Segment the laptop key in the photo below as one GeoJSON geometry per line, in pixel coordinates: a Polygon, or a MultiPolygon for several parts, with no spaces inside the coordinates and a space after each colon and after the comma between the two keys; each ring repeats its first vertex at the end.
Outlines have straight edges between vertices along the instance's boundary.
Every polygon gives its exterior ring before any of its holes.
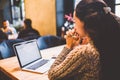
{"type": "Polygon", "coordinates": [[[40,62],[38,62],[35,64],[27,68],[29,69],[33,69],[34,70],[43,65],[47,63],[49,60],[46,60],[45,59],[41,60],[40,62]]]}

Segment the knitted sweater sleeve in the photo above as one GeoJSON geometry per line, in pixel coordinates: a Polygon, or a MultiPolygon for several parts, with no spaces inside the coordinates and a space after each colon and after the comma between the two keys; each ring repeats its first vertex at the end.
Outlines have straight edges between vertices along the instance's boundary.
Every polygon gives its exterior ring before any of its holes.
{"type": "MultiPolygon", "coordinates": [[[[48,73],[48,76],[50,80],[58,80],[63,78],[69,74],[69,75],[72,74],[72,76],[75,72],[76,74],[76,70],[79,66],[79,68],[82,67],[82,66],[85,62],[85,58],[81,57],[83,52],[84,54],[85,52],[84,51],[86,50],[81,50],[77,49],[73,50],[70,52],[70,50],[64,48],[64,49],[58,57],[50,69],[48,73]]],[[[81,71],[80,69],[79,71],[81,71]]]]}
{"type": "MultiPolygon", "coordinates": [[[[71,50],[72,49],[69,49],[65,47],[64,47],[60,54],[58,56],[53,64],[52,63],[51,69],[58,65],[62,62],[63,62],[66,57],[71,50]]],[[[50,72],[50,71],[49,70],[49,72],[50,72]]]]}

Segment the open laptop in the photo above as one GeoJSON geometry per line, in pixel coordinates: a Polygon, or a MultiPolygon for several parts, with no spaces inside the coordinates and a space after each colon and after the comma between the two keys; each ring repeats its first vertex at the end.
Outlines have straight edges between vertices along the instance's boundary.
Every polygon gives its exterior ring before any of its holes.
{"type": "Polygon", "coordinates": [[[24,70],[35,72],[39,73],[43,73],[47,72],[50,68],[51,64],[52,65],[54,61],[54,59],[43,59],[41,55],[40,51],[38,47],[37,42],[36,40],[28,40],[30,41],[26,41],[14,44],[13,47],[19,62],[21,69],[24,70]]]}

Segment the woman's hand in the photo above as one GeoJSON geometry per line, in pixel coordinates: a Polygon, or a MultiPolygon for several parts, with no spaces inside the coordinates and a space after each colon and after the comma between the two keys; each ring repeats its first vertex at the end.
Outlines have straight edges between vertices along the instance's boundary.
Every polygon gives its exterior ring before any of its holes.
{"type": "Polygon", "coordinates": [[[75,32],[75,29],[74,29],[67,31],[65,36],[66,42],[66,47],[70,49],[71,49],[76,46],[79,45],[80,41],[80,39],[79,34],[75,32]]]}

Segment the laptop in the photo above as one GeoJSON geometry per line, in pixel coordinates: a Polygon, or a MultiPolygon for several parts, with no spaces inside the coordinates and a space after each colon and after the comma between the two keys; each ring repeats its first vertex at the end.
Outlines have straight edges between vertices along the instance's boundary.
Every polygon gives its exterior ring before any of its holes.
{"type": "Polygon", "coordinates": [[[37,42],[34,38],[34,40],[31,40],[17,43],[13,45],[14,50],[16,54],[20,67],[23,71],[24,70],[40,73],[44,73],[47,72],[50,68],[50,67],[53,63],[55,59],[50,58],[52,59],[43,59],[37,44],[37,42]]]}

